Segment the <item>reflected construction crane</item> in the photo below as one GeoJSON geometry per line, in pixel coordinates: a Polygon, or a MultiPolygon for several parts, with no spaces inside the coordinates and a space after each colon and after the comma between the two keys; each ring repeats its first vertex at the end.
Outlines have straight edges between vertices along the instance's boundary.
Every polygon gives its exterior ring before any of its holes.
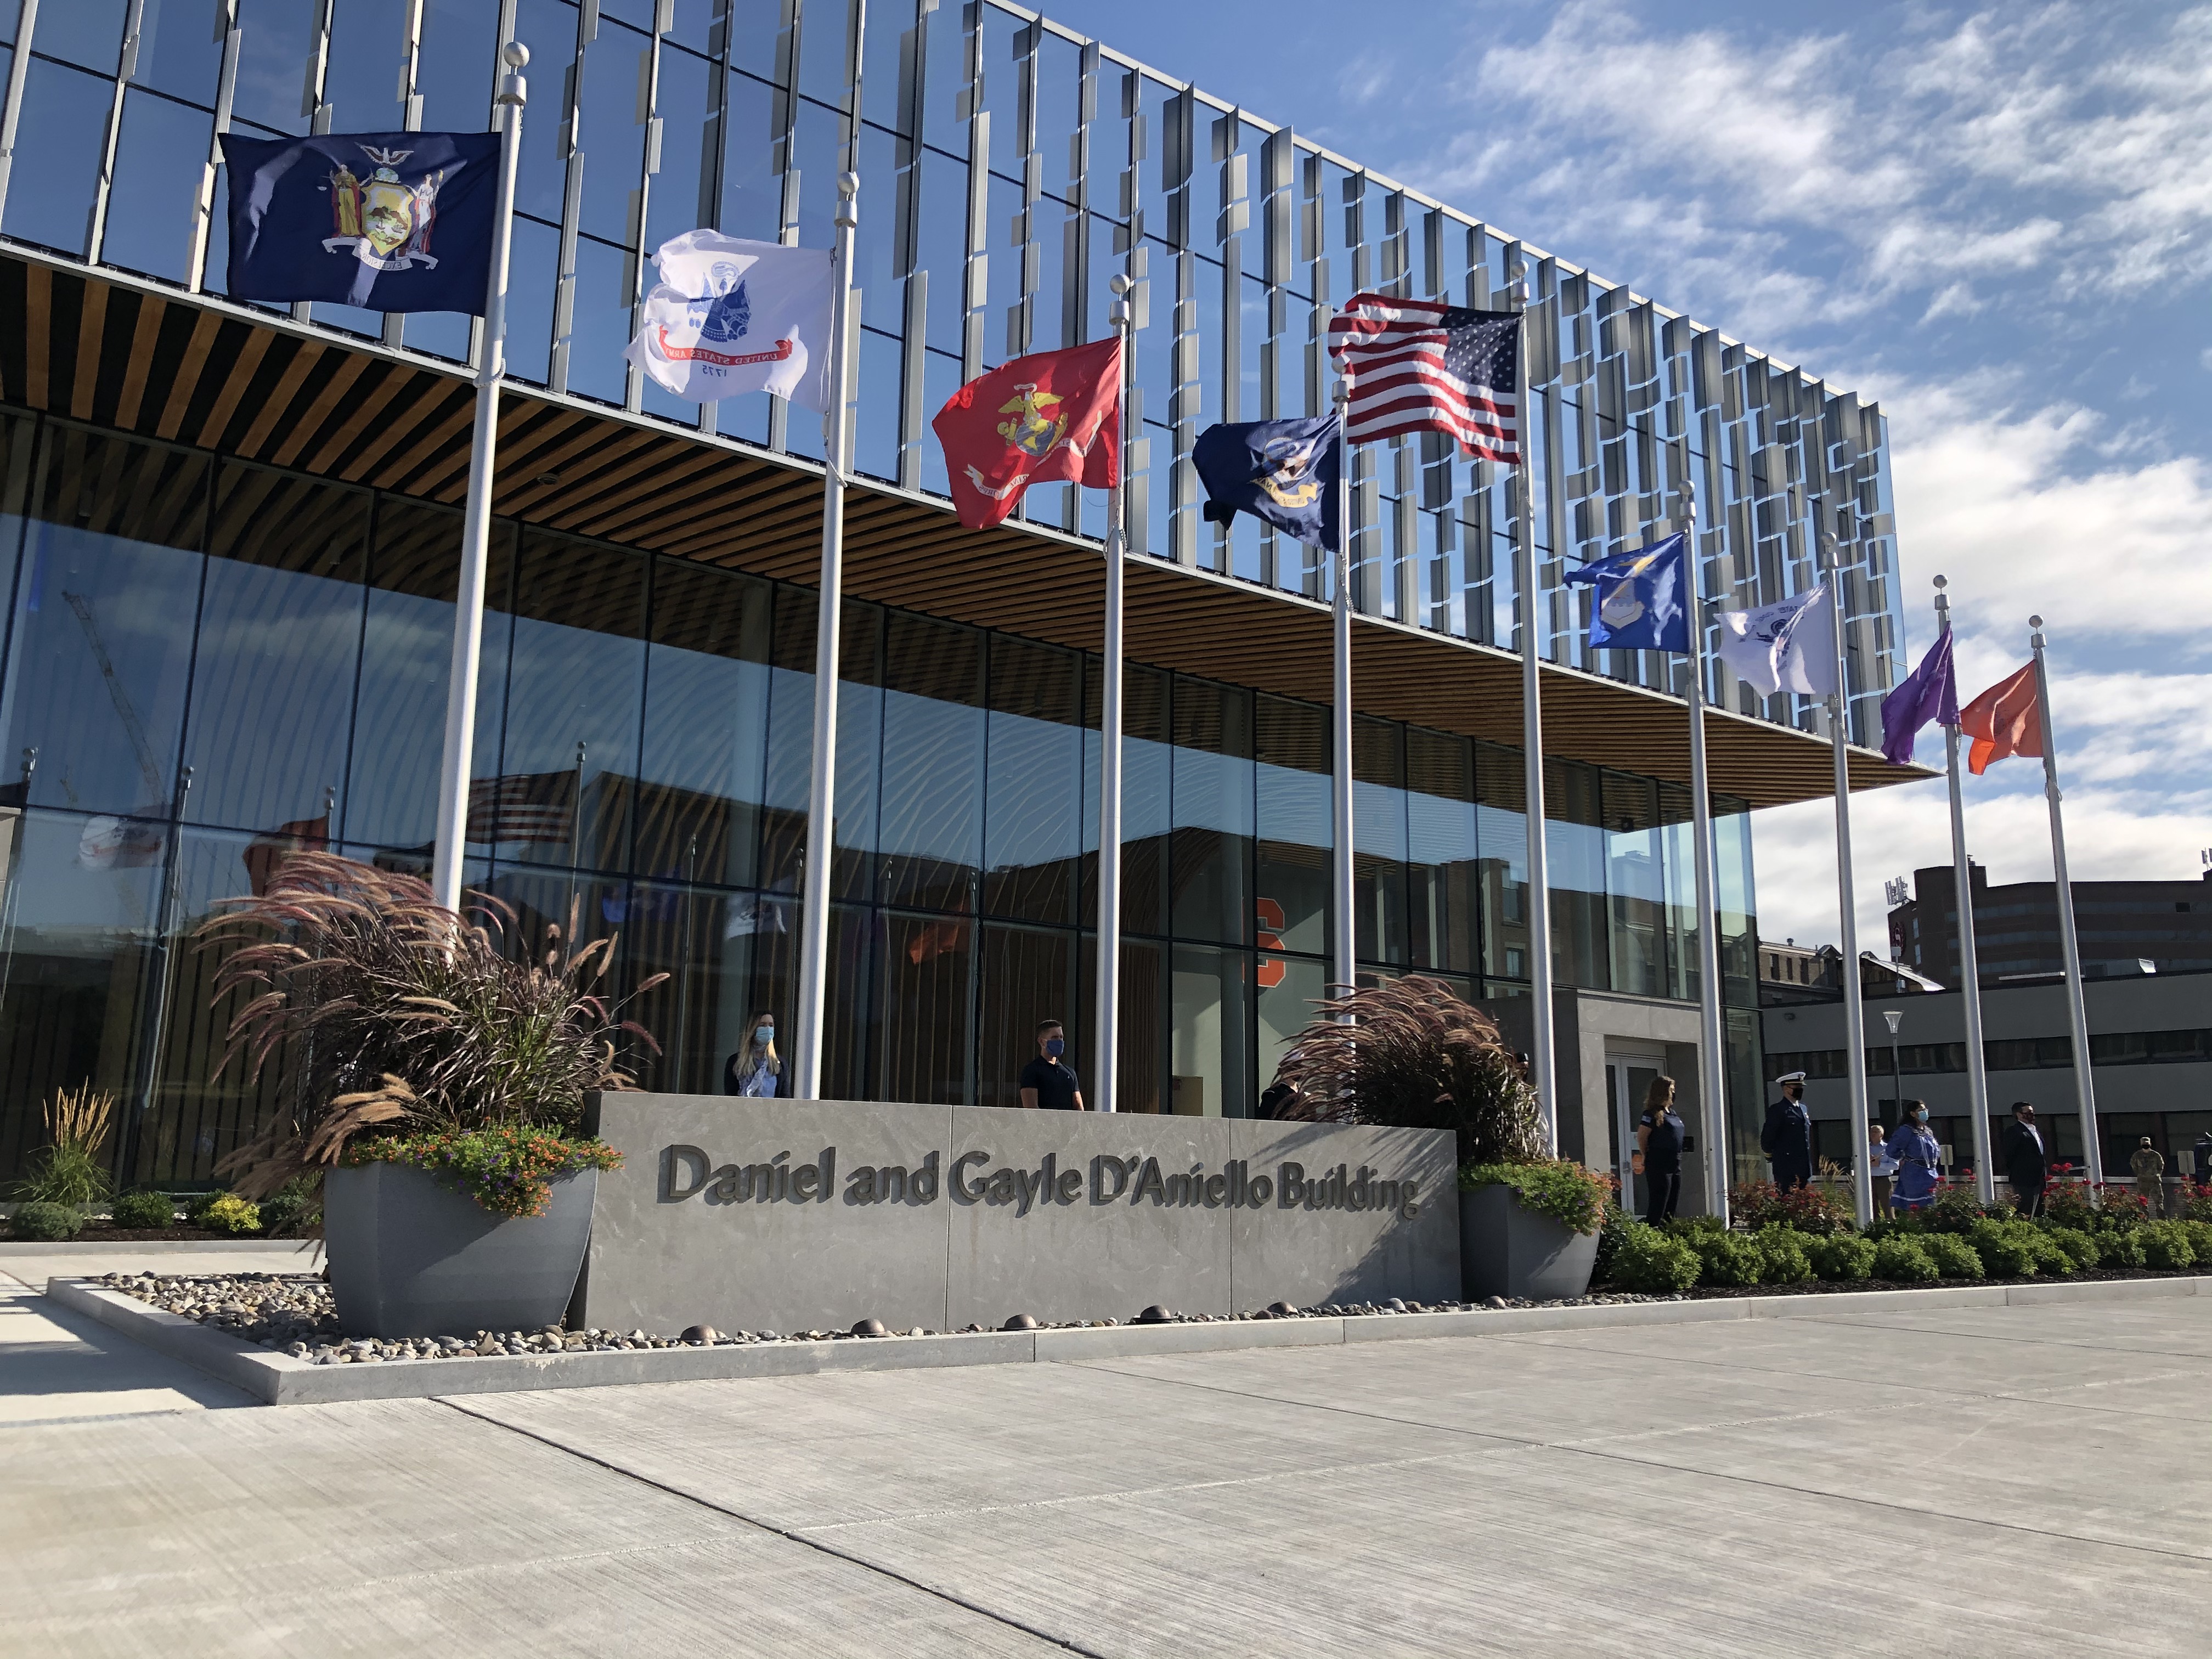
{"type": "Polygon", "coordinates": [[[63,597],[79,621],[125,730],[131,741],[146,787],[147,813],[167,813],[167,793],[150,743],[100,635],[93,611],[92,601],[87,595],[64,590],[63,597]]]}

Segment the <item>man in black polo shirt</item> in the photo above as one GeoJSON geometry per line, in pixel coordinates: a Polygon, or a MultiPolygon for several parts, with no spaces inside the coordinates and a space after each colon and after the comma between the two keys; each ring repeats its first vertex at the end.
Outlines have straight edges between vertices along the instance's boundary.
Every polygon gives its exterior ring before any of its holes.
{"type": "Polygon", "coordinates": [[[1086,1110],[1075,1071],[1063,1060],[1066,1046],[1062,1023],[1054,1018],[1041,1022],[1036,1033],[1038,1055],[1028,1062],[1020,1075],[1020,1103],[1023,1108],[1064,1110],[1086,1110]]]}

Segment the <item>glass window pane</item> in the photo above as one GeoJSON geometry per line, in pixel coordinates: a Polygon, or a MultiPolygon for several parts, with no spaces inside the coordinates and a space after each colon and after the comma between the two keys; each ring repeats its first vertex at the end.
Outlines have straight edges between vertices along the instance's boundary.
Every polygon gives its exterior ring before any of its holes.
{"type": "Polygon", "coordinates": [[[105,263],[181,283],[189,276],[197,223],[198,195],[212,136],[211,115],[134,88],[126,96],[100,257],[105,263]]]}
{"type": "MultiPolygon", "coordinates": [[[[977,929],[979,985],[976,1105],[1018,1108],[1021,1069],[1036,1055],[1036,1027],[1047,1019],[1061,1019],[1070,1035],[1070,1051],[1065,1058],[1085,1083],[1086,1054],[1077,1047],[1078,1024],[1074,1016],[1079,938],[1072,933],[984,925],[977,929]]],[[[1086,1093],[1085,1103],[1097,1104],[1086,1093]]]]}
{"type": "Polygon", "coordinates": [[[827,4],[817,0],[803,8],[800,16],[799,89],[806,97],[842,110],[848,82],[849,20],[852,8],[843,0],[827,4]]]}
{"type": "MultiPolygon", "coordinates": [[[[0,226],[8,236],[80,257],[85,251],[105,143],[112,83],[77,70],[34,58],[27,67],[9,191],[0,226]]],[[[57,7],[42,13],[39,24],[43,35],[48,16],[68,14],[71,8],[57,7]]]]}
{"type": "Polygon", "coordinates": [[[1244,950],[1202,948],[1178,944],[1172,951],[1172,1014],[1169,1110],[1178,1115],[1250,1116],[1255,1093],[1250,1087],[1249,1042],[1250,957],[1244,950]]]}
{"type": "Polygon", "coordinates": [[[242,0],[240,12],[240,40],[233,97],[233,116],[281,133],[303,136],[309,129],[311,112],[302,110],[307,91],[307,70],[319,23],[321,0],[242,0]]]}
{"type": "Polygon", "coordinates": [[[981,813],[985,728],[981,636],[978,632],[893,612],[887,630],[882,772],[881,890],[883,902],[964,912],[975,908],[975,883],[982,859],[981,813]]]}
{"type": "Polygon", "coordinates": [[[1403,728],[1395,724],[1362,717],[1354,722],[1354,859],[1357,912],[1356,956],[1362,962],[1407,963],[1407,804],[1404,783],[1403,728]]]}
{"type": "Polygon", "coordinates": [[[603,545],[526,532],[516,586],[514,637],[501,758],[496,856],[531,863],[574,864],[607,871],[628,867],[629,806],[635,793],[644,659],[646,560],[603,545]]]}
{"type": "Polygon", "coordinates": [[[331,835],[332,805],[343,789],[363,609],[369,495],[258,468],[229,464],[220,475],[213,547],[202,605],[185,755],[196,771],[185,807],[191,820],[249,830],[331,835]]]}
{"type": "Polygon", "coordinates": [[[645,251],[649,253],[676,235],[711,224],[714,204],[709,194],[702,200],[703,185],[713,178],[711,146],[720,139],[720,125],[709,120],[708,100],[714,68],[702,58],[664,44],[659,72],[657,108],[664,126],[659,172],[649,179],[645,251]]]}
{"type": "Polygon", "coordinates": [[[726,1062],[740,1050],[757,1014],[768,1012],[781,1024],[788,1012],[787,997],[762,996],[755,980],[755,963],[772,967],[785,940],[783,910],[750,894],[726,894],[640,880],[629,888],[622,918],[626,985],[665,971],[671,978],[634,1004],[633,1017],[650,1032],[662,1051],[657,1059],[646,1053],[638,1076],[647,1088],[701,1094],[723,1094],[726,1062]]]}
{"type": "Polygon", "coordinates": [[[1250,694],[1237,688],[1177,677],[1174,684],[1172,929],[1178,938],[1243,943],[1255,931],[1255,914],[1248,878],[1253,835],[1254,789],[1250,694]]]}
{"type": "Polygon", "coordinates": [[[332,106],[331,131],[372,132],[396,130],[403,124],[404,110],[398,102],[398,75],[406,14],[413,0],[350,0],[332,9],[330,55],[325,76],[325,100],[332,106]]]}
{"type": "Polygon", "coordinates": [[[0,1171],[12,1176],[22,1171],[24,1156],[46,1140],[39,1106],[54,1090],[91,1083],[134,1105],[146,1024],[143,994],[157,912],[164,843],[159,825],[124,838],[94,827],[114,823],[74,812],[0,810],[0,876],[6,902],[0,905],[0,1171]]]}
{"type": "Polygon", "coordinates": [[[771,86],[733,70],[728,78],[726,110],[727,148],[724,159],[720,228],[732,236],[773,242],[778,238],[781,217],[781,176],[776,168],[777,151],[782,135],[780,100],[771,86]]]}
{"type": "Polygon", "coordinates": [[[865,34],[862,102],[866,119],[888,129],[908,134],[912,100],[908,83],[918,44],[916,0],[878,0],[868,9],[865,34]]]}
{"type": "Polygon", "coordinates": [[[1421,967],[1472,971],[1479,968],[1478,896],[1480,878],[1476,835],[1475,785],[1473,749],[1468,739],[1410,727],[1407,733],[1408,774],[1408,874],[1413,963],[1421,967]]]}
{"type": "MultiPolygon", "coordinates": [[[[123,27],[128,9],[126,0],[68,0],[67,3],[42,6],[35,24],[32,44],[34,51],[110,76],[118,72],[123,27]]],[[[28,130],[27,114],[21,130],[28,130]]]]}
{"type": "Polygon", "coordinates": [[[1546,762],[1547,855],[1556,981],[1606,989],[1610,983],[1604,840],[1595,769],[1575,763],[1546,762]]]}
{"type": "MultiPolygon", "coordinates": [[[[461,534],[460,514],[385,495],[378,504],[364,629],[358,705],[368,715],[358,722],[352,745],[345,822],[349,841],[427,850],[434,835],[452,655],[461,534]]],[[[500,526],[492,538],[472,757],[472,776],[490,779],[499,771],[499,732],[511,621],[507,615],[512,533],[500,526]]]]}
{"type": "Polygon", "coordinates": [[[1330,740],[1326,710],[1261,695],[1255,699],[1257,867],[1255,908],[1260,945],[1323,956],[1332,948],[1329,886],[1334,839],[1330,797],[1330,740]]]}
{"type": "MultiPolygon", "coordinates": [[[[902,383],[903,354],[899,341],[866,330],[860,338],[860,393],[855,415],[854,464],[860,474],[896,482],[899,449],[900,390],[902,383]]],[[[805,418],[811,411],[795,411],[795,418],[805,418]]]]}
{"type": "Polygon", "coordinates": [[[860,137],[861,191],[857,199],[858,222],[854,235],[854,283],[859,294],[863,325],[890,335],[902,334],[904,326],[903,252],[899,244],[901,143],[886,132],[865,127],[860,137]]]}
{"type": "Polygon", "coordinates": [[[1258,959],[1256,1005],[1257,1024],[1257,1063],[1252,1077],[1258,1091],[1273,1084],[1282,1056],[1305,1026],[1317,1017],[1316,1004],[1327,995],[1328,969],[1323,963],[1305,958],[1262,956],[1258,959]]]}
{"type": "Polygon", "coordinates": [[[656,577],[647,681],[635,868],[641,873],[748,887],[756,884],[767,748],[773,593],[768,583],[668,559],[660,562],[656,577]]]}
{"type": "Polygon", "coordinates": [[[543,386],[550,376],[551,332],[559,259],[559,231],[556,227],[519,216],[514,220],[507,314],[507,333],[504,349],[507,374],[543,386]]]}
{"type": "MultiPolygon", "coordinates": [[[[210,27],[210,7],[195,0],[145,0],[139,24],[139,45],[132,82],[190,100],[211,111],[216,100],[222,47],[222,36],[210,27]]],[[[67,0],[73,9],[79,0],[67,0]]]]}
{"type": "Polygon", "coordinates": [[[878,1066],[870,1098],[927,1103],[972,1103],[974,923],[968,920],[884,913],[881,918],[878,959],[880,965],[876,1040],[878,1066]]]}
{"type": "Polygon", "coordinates": [[[641,59],[649,55],[649,40],[637,32],[603,16],[599,38],[585,50],[580,97],[580,147],[584,154],[584,179],[580,226],[586,234],[625,246],[632,241],[631,209],[642,179],[645,134],[638,100],[641,59]]]}
{"type": "Polygon", "coordinates": [[[39,750],[28,801],[95,811],[167,813],[177,780],[177,747],[191,644],[189,628],[179,625],[197,610],[202,573],[206,466],[201,457],[50,425],[24,550],[6,686],[7,756],[39,750]]]}
{"type": "MultiPolygon", "coordinates": [[[[1083,733],[1079,725],[1079,659],[1072,654],[994,635],[990,649],[991,679],[986,775],[983,906],[987,912],[1037,921],[1073,922],[1079,861],[1086,842],[1083,811],[1083,733]]],[[[993,1062],[987,1049],[986,1074],[993,1062]]]]}
{"type": "Polygon", "coordinates": [[[487,131],[499,67],[497,57],[500,0],[425,0],[416,86],[422,99],[423,131],[487,131]]]}
{"type": "Polygon", "coordinates": [[[568,112],[562,104],[576,54],[577,9],[565,0],[519,0],[515,35],[532,54],[526,70],[533,100],[526,114],[515,198],[516,210],[557,224],[562,216],[567,167],[563,149],[568,112]]]}
{"type": "Polygon", "coordinates": [[[631,255],[592,238],[579,237],[576,246],[576,276],[568,372],[568,391],[619,406],[624,400],[629,365],[623,356],[630,339],[633,307],[631,255]]]}
{"type": "Polygon", "coordinates": [[[926,88],[923,128],[927,144],[964,159],[968,152],[969,131],[961,95],[967,87],[967,42],[963,27],[963,8],[941,4],[926,15],[926,88]]]}
{"type": "Polygon", "coordinates": [[[932,347],[959,359],[963,349],[967,169],[964,163],[931,150],[922,155],[917,211],[916,266],[928,272],[929,286],[927,298],[927,341],[932,347]]]}

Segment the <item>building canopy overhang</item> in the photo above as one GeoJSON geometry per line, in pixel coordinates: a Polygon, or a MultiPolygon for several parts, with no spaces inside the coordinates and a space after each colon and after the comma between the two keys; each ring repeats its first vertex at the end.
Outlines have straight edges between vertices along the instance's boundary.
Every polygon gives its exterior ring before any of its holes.
{"type": "MultiPolygon", "coordinates": [[[[457,506],[465,496],[475,387],[470,371],[256,309],[13,249],[0,258],[0,396],[8,402],[239,457],[457,506]]],[[[646,416],[508,382],[502,389],[493,513],[521,522],[808,586],[817,581],[823,486],[820,465],[646,416]]],[[[1098,544],[1018,520],[981,532],[963,528],[941,499],[860,478],[847,493],[846,595],[1085,651],[1103,639],[1103,562],[1098,544]]],[[[1156,558],[1134,557],[1127,570],[1126,635],[1132,660],[1317,703],[1331,699],[1330,611],[1325,603],[1156,558]]],[[[1352,631],[1356,709],[1518,748],[1522,734],[1521,661],[1514,653],[1391,621],[1358,616],[1352,631]]],[[[1686,785],[1690,773],[1687,719],[1681,698],[1570,668],[1545,665],[1541,687],[1547,753],[1686,785]]],[[[1832,793],[1832,750],[1824,738],[1716,709],[1706,725],[1711,787],[1756,808],[1813,799],[1832,793]]],[[[1854,747],[1849,766],[1854,792],[1935,776],[1854,747]]]]}

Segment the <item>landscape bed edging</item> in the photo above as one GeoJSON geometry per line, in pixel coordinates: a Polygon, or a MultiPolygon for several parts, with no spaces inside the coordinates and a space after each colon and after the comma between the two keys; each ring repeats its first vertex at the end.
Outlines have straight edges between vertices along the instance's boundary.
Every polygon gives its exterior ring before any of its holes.
{"type": "Polygon", "coordinates": [[[617,1385],[986,1364],[1053,1363],[1176,1353],[1504,1334],[1564,1329],[1790,1317],[1883,1307],[1990,1306],[2212,1295],[2212,1275],[2156,1279],[2016,1285],[1518,1309],[1105,1327],[588,1352],[397,1361],[377,1364],[319,1365],[264,1348],[81,1279],[54,1277],[46,1290],[58,1304],[276,1406],[617,1385]]]}

